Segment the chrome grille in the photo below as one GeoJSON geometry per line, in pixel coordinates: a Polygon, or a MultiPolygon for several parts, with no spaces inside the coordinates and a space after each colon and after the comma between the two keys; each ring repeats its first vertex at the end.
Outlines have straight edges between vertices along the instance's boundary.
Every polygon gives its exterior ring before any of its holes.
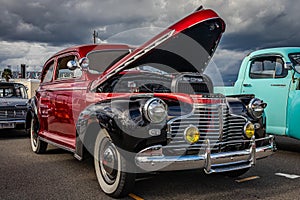
{"type": "Polygon", "coordinates": [[[247,121],[245,118],[239,116],[231,115],[228,114],[226,122],[224,124],[222,140],[223,145],[221,146],[221,150],[225,150],[226,148],[233,147],[239,147],[243,145],[240,141],[244,139],[243,132],[244,127],[247,121]]]}
{"type": "Polygon", "coordinates": [[[189,151],[195,151],[204,150],[205,146],[205,140],[209,139],[212,147],[211,151],[221,151],[225,150],[232,145],[236,146],[241,144],[234,143],[234,140],[243,140],[243,128],[246,122],[245,118],[238,116],[230,115],[226,103],[222,103],[220,104],[195,104],[193,113],[189,115],[179,118],[172,120],[168,123],[169,127],[169,137],[170,141],[166,148],[169,152],[173,154],[182,155],[189,151]],[[184,130],[191,125],[198,127],[200,134],[200,140],[195,144],[191,145],[186,142],[184,138],[184,130]]]}
{"type": "Polygon", "coordinates": [[[24,109],[3,109],[5,110],[0,110],[0,119],[18,118],[22,118],[22,119],[26,117],[26,110],[24,109]]]}

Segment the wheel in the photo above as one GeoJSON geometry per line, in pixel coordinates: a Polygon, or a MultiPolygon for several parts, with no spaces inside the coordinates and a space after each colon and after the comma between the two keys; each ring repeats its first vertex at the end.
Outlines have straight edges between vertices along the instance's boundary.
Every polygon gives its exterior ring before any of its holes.
{"type": "Polygon", "coordinates": [[[31,147],[34,153],[41,154],[45,152],[48,144],[45,142],[40,140],[38,136],[38,131],[39,127],[37,119],[34,116],[31,120],[30,129],[30,133],[31,147]]]}
{"type": "Polygon", "coordinates": [[[107,132],[102,130],[98,135],[96,139],[94,150],[94,162],[96,174],[98,181],[103,192],[112,197],[116,198],[123,197],[129,194],[133,189],[135,181],[135,173],[130,173],[130,163],[122,156],[121,156],[119,152],[108,136],[107,132]]]}
{"type": "Polygon", "coordinates": [[[223,175],[234,178],[237,177],[238,177],[246,173],[249,169],[250,168],[244,168],[246,169],[242,169],[228,172],[224,172],[223,175]]]}

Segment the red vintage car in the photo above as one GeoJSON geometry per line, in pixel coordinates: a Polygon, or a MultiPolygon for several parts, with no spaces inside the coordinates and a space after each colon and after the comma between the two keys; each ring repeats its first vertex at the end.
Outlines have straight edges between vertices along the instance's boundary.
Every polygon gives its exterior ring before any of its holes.
{"type": "Polygon", "coordinates": [[[255,164],[257,159],[267,157],[274,151],[273,136],[267,136],[265,132],[266,120],[264,114],[265,103],[252,95],[226,96],[214,93],[211,79],[203,73],[215,51],[225,29],[225,22],[213,10],[199,9],[173,25],[137,49],[126,45],[105,44],[76,46],[66,49],[54,55],[46,62],[42,72],[41,83],[35,97],[30,100],[30,111],[27,116],[27,126],[31,131],[31,146],[35,153],[45,153],[48,143],[73,152],[78,160],[82,160],[87,152],[94,156],[95,170],[101,189],[107,194],[113,197],[120,197],[126,195],[133,189],[136,174],[155,171],[199,169],[204,169],[206,173],[225,173],[232,176],[238,176],[244,173],[255,164]]]}

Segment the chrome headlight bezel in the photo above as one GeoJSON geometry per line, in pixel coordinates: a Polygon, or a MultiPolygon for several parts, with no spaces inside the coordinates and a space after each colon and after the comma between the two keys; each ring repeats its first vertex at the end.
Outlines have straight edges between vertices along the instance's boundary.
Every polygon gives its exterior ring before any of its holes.
{"type": "Polygon", "coordinates": [[[253,98],[250,102],[248,106],[247,107],[248,112],[252,118],[256,119],[260,119],[263,116],[264,110],[266,107],[268,105],[261,100],[257,98],[253,98]]]}
{"type": "Polygon", "coordinates": [[[162,99],[156,98],[150,98],[145,104],[143,109],[145,118],[150,122],[153,123],[160,123],[167,119],[168,113],[168,109],[167,105],[162,99]]]}

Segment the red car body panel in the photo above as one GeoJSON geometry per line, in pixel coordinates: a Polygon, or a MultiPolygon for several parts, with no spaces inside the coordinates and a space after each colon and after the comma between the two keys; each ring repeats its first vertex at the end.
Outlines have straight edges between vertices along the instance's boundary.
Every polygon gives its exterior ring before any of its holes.
{"type": "MultiPolygon", "coordinates": [[[[168,38],[175,36],[186,29],[210,19],[220,18],[213,10],[200,10],[190,15],[171,26],[164,31],[153,38],[140,47],[136,49],[116,63],[101,75],[93,75],[87,72],[83,71],[81,78],[60,81],[54,80],[49,83],[42,83],[36,95],[38,102],[38,114],[40,125],[39,136],[40,136],[59,145],[66,147],[70,150],[75,151],[76,145],[76,122],[81,111],[89,105],[106,99],[125,97],[129,97],[133,94],[128,93],[124,94],[112,93],[92,93],[89,88],[93,89],[98,85],[104,82],[109,74],[117,72],[119,67],[141,53],[146,48],[156,45],[156,41],[160,39],[167,34],[168,38]],[[95,82],[91,82],[98,78],[95,82]]],[[[53,59],[56,67],[59,57],[67,55],[74,55],[79,59],[87,56],[88,53],[94,51],[104,51],[118,49],[124,49],[133,50],[133,48],[126,45],[118,45],[106,44],[94,45],[85,45],[68,48],[57,53],[48,60],[45,65],[53,59]]],[[[190,95],[182,94],[155,94],[153,95],[163,99],[166,98],[173,98],[188,103],[199,102],[208,103],[213,100],[202,99],[198,97],[193,99],[190,95]]],[[[224,31],[225,27],[225,23],[223,23],[222,31],[224,31]]],[[[45,74],[45,67],[41,75],[45,74]]],[[[56,71],[53,77],[57,76],[56,71]]]]}
{"type": "MultiPolygon", "coordinates": [[[[36,94],[38,101],[38,115],[40,123],[40,128],[39,135],[44,138],[57,144],[65,147],[74,152],[76,145],[76,122],[81,111],[89,104],[99,101],[99,97],[93,101],[86,101],[86,95],[89,91],[87,89],[93,79],[94,80],[100,75],[91,74],[87,72],[84,72],[80,78],[67,80],[54,80],[49,83],[42,83],[39,88],[36,94]]],[[[60,57],[68,55],[75,55],[78,59],[86,56],[90,51],[97,51],[121,49],[128,50],[133,48],[126,45],[110,44],[101,45],[84,45],[72,47],[61,51],[57,53],[46,62],[45,66],[51,61],[54,60],[55,67],[57,65],[57,61],[60,57]]],[[[45,67],[42,71],[42,75],[45,74],[45,67]]],[[[57,72],[54,72],[54,77],[57,77],[57,72]]]]}
{"type": "Polygon", "coordinates": [[[225,28],[225,22],[212,10],[205,10],[200,7],[197,11],[176,23],[137,49],[126,45],[115,45],[109,44],[77,46],[60,51],[47,61],[42,72],[41,83],[35,97],[29,100],[26,124],[30,126],[31,146],[34,153],[45,153],[48,143],[73,152],[77,159],[82,160],[87,151],[94,156],[96,176],[102,190],[110,196],[119,197],[126,195],[132,191],[136,173],[173,170],[187,170],[203,168],[206,173],[234,172],[239,175],[244,173],[255,164],[257,158],[268,157],[275,149],[273,136],[265,136],[266,119],[263,113],[266,103],[252,95],[226,96],[214,93],[213,82],[204,72],[218,45],[225,28]]]}

